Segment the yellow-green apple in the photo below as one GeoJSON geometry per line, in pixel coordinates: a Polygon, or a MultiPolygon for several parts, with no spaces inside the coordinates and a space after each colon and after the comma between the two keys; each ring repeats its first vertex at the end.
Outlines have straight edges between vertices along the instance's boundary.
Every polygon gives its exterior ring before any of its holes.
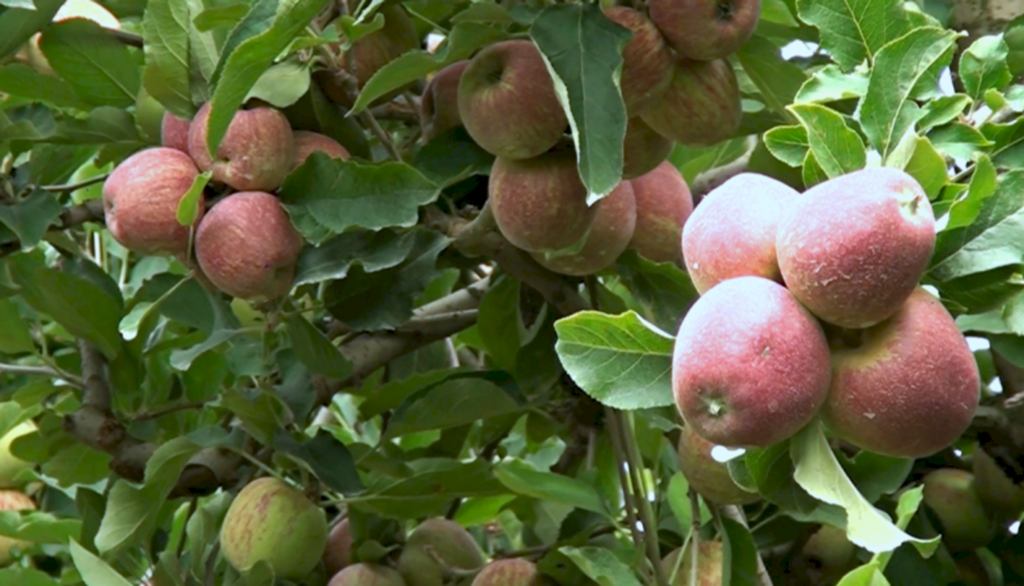
{"type": "Polygon", "coordinates": [[[191,121],[180,118],[169,112],[165,112],[161,122],[161,142],[162,146],[175,149],[183,152],[189,154],[189,134],[191,125],[191,121]]]}
{"type": "Polygon", "coordinates": [[[939,520],[944,543],[950,550],[957,551],[971,550],[986,546],[995,536],[997,525],[984,507],[975,488],[975,477],[968,471],[951,468],[942,468],[933,471],[926,475],[923,482],[923,501],[939,520]]]}
{"type": "Polygon", "coordinates": [[[804,583],[815,585],[837,584],[845,574],[858,565],[856,557],[856,548],[847,535],[846,530],[829,525],[823,525],[814,532],[790,562],[790,570],[804,583]]]}
{"type": "Polygon", "coordinates": [[[493,164],[489,181],[489,204],[500,231],[516,247],[529,251],[555,251],[569,248],[585,237],[596,217],[598,206],[587,206],[587,190],[579,177],[575,155],[571,148],[553,150],[531,159],[517,160],[498,157],[493,164]]]}
{"type": "Polygon", "coordinates": [[[706,61],[725,57],[737,51],[751,36],[760,18],[761,0],[649,0],[648,7],[651,19],[669,43],[682,56],[690,59],[706,61]]]}
{"type": "Polygon", "coordinates": [[[200,223],[195,236],[195,256],[203,272],[212,284],[222,291],[236,297],[257,300],[279,298],[290,291],[303,241],[278,199],[266,192],[239,192],[228,196],[213,206],[200,223]]]}
{"type": "Polygon", "coordinates": [[[641,111],[640,115],[649,126],[666,137],[686,145],[710,146],[733,137],[738,131],[742,115],[741,97],[737,78],[731,64],[722,58],[706,62],[677,60],[671,84],[662,96],[641,111]]]}
{"type": "Polygon", "coordinates": [[[215,157],[211,156],[207,144],[209,114],[211,106],[209,102],[200,108],[192,122],[189,133],[189,152],[200,171],[212,171],[212,179],[240,191],[273,191],[279,187],[290,170],[294,159],[294,136],[289,122],[283,113],[276,109],[265,106],[237,110],[220,144],[215,157]]]}
{"type": "Polygon", "coordinates": [[[37,431],[37,427],[32,420],[26,420],[8,430],[0,440],[0,489],[17,488],[21,483],[14,479],[22,472],[33,468],[35,464],[20,459],[13,454],[11,450],[12,443],[18,438],[37,431]]]}
{"type": "MultiPolygon", "coordinates": [[[[33,500],[23,492],[16,490],[0,490],[0,511],[12,511],[35,510],[36,506],[33,500]]],[[[0,568],[9,564],[13,561],[13,550],[17,548],[20,552],[32,544],[27,542],[4,536],[0,536],[0,568]]]]}
{"type": "Polygon", "coordinates": [[[523,559],[516,558],[511,558],[491,561],[476,575],[471,586],[541,586],[549,582],[539,573],[536,563],[523,559]]]}
{"type": "Polygon", "coordinates": [[[520,160],[538,156],[555,146],[563,136],[568,124],[567,116],[557,98],[552,79],[538,48],[531,40],[509,40],[490,45],[477,54],[463,72],[458,89],[458,108],[463,125],[474,141],[487,151],[501,158],[520,160]]]}
{"type": "Polygon", "coordinates": [[[656,132],[641,119],[638,115],[627,121],[626,132],[623,145],[623,165],[622,178],[631,179],[645,174],[653,170],[668,157],[675,144],[669,139],[656,132]]]}
{"type": "Polygon", "coordinates": [[[690,487],[707,499],[720,505],[749,504],[760,500],[760,495],[743,489],[735,483],[729,473],[727,464],[715,460],[711,452],[716,445],[704,439],[689,426],[685,426],[678,442],[678,461],[679,469],[686,478],[690,487]]]}
{"type": "Polygon", "coordinates": [[[328,575],[333,576],[351,564],[352,560],[353,537],[349,520],[346,518],[337,523],[329,532],[322,560],[328,575]]]}
{"type": "Polygon", "coordinates": [[[627,247],[633,235],[637,217],[637,213],[633,190],[629,181],[622,181],[611,193],[594,206],[599,209],[583,246],[578,252],[567,254],[536,252],[530,253],[538,263],[554,272],[572,276],[582,276],[594,274],[612,265],[619,256],[627,247]]]}
{"type": "Polygon", "coordinates": [[[767,447],[789,438],[814,418],[828,394],[830,380],[829,347],[820,324],[784,287],[768,279],[749,276],[723,281],[700,297],[683,319],[675,342],[672,373],[675,400],[686,424],[708,441],[728,447],[767,447]]]}
{"type": "Polygon", "coordinates": [[[462,526],[453,521],[442,518],[432,518],[421,523],[409,536],[398,560],[398,570],[408,586],[442,586],[450,570],[474,570],[484,566],[484,557],[476,541],[462,526]]]}
{"type": "Polygon", "coordinates": [[[402,576],[396,571],[386,566],[368,563],[358,563],[350,566],[333,575],[327,586],[406,586],[402,576]]]}
{"type": "MultiPolygon", "coordinates": [[[[115,240],[130,250],[147,255],[172,255],[185,252],[188,248],[190,229],[177,221],[177,210],[182,198],[187,194],[199,172],[190,156],[178,150],[164,147],[154,147],[136,153],[119,164],[105,181],[102,193],[106,224],[115,240]]],[[[204,202],[200,196],[198,206],[200,218],[204,209],[204,202]]]]}
{"type": "Polygon", "coordinates": [[[758,276],[781,282],[776,252],[776,240],[779,222],[784,210],[800,195],[796,190],[772,178],[754,173],[742,173],[730,179],[706,195],[691,215],[683,229],[682,250],[687,270],[697,290],[703,293],[721,281],[741,276],[758,276]]]}
{"type": "Polygon", "coordinates": [[[664,38],[651,21],[640,12],[624,6],[611,6],[604,8],[605,14],[614,22],[630,30],[633,36],[623,49],[622,54],[623,61],[620,79],[621,94],[627,111],[634,115],[657,99],[667,89],[672,78],[674,67],[674,58],[664,38]]]}
{"type": "Polygon", "coordinates": [[[324,512],[299,491],[277,478],[263,477],[248,483],[233,500],[225,516],[220,533],[220,546],[222,555],[238,571],[247,571],[260,562],[267,562],[279,578],[300,578],[311,572],[319,561],[327,538],[327,524],[324,512]]]}
{"type": "Polygon", "coordinates": [[[970,425],[981,394],[978,370],[971,351],[953,319],[938,299],[922,288],[917,288],[893,318],[867,329],[839,331],[831,335],[833,372],[831,388],[821,412],[822,418],[838,436],[859,447],[881,454],[904,458],[918,458],[930,455],[952,444],[970,425]]]}
{"type": "Polygon", "coordinates": [[[470,60],[463,60],[447,66],[431,77],[421,97],[420,103],[421,117],[423,124],[422,130],[424,139],[428,140],[448,130],[462,125],[458,104],[458,90],[462,74],[469,64],[470,60]]]}
{"type": "Polygon", "coordinates": [[[935,245],[935,219],[927,195],[919,183],[904,171],[892,168],[868,168],[830,179],[811,188],[789,206],[779,223],[776,248],[780,270],[786,285],[800,301],[822,320],[846,328],[865,328],[883,321],[896,313],[914,290],[925,271],[935,245]]]}
{"type": "Polygon", "coordinates": [[[683,548],[678,548],[672,551],[664,557],[661,563],[663,573],[666,577],[675,576],[671,582],[671,586],[719,586],[723,583],[724,549],[721,541],[701,539],[697,549],[697,576],[696,585],[690,582],[693,561],[692,550],[692,542],[688,543],[684,553],[683,548]],[[680,555],[684,555],[682,560],[678,560],[680,555]]]}
{"type": "Polygon", "coordinates": [[[322,152],[335,159],[346,160],[350,158],[349,152],[337,141],[325,135],[316,132],[299,130],[293,132],[294,140],[294,157],[291,170],[296,169],[304,163],[313,152],[322,152]]]}
{"type": "Polygon", "coordinates": [[[681,235],[685,225],[694,209],[692,195],[687,184],[678,169],[670,162],[664,161],[647,174],[631,179],[636,202],[637,216],[636,225],[630,245],[643,256],[655,262],[678,262],[682,259],[681,235]]]}

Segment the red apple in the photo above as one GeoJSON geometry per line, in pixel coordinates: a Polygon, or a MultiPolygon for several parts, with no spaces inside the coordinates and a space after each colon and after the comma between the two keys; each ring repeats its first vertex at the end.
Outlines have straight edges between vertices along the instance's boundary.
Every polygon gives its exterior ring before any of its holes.
{"type": "Polygon", "coordinates": [[[651,19],[670,44],[682,56],[693,60],[709,61],[727,56],[739,50],[752,34],[756,27],[760,16],[761,0],[649,0],[648,7],[651,19]]]}
{"type": "Polygon", "coordinates": [[[686,145],[710,146],[735,136],[739,128],[742,115],[741,97],[737,78],[731,64],[727,60],[720,59],[706,62],[679,60],[670,86],[664,94],[640,113],[644,121],[663,136],[686,145]]]}
{"type": "Polygon", "coordinates": [[[423,137],[428,140],[448,130],[462,125],[458,104],[458,90],[462,74],[469,64],[470,60],[464,60],[452,64],[437,72],[429,81],[422,95],[420,103],[423,137]]]}
{"type": "Polygon", "coordinates": [[[655,262],[679,262],[682,256],[681,239],[684,226],[694,209],[692,196],[688,186],[678,169],[670,162],[664,161],[647,174],[629,180],[633,187],[636,202],[637,216],[636,225],[630,245],[643,256],[655,262]]]}
{"type": "Polygon", "coordinates": [[[398,570],[408,586],[436,586],[442,584],[447,570],[438,561],[442,562],[449,570],[473,570],[481,568],[484,564],[483,554],[474,538],[459,523],[443,518],[433,518],[424,521],[410,534],[398,560],[398,570]]]}
{"type": "Polygon", "coordinates": [[[681,547],[673,550],[663,558],[661,565],[663,573],[667,579],[675,573],[671,586],[719,586],[723,583],[724,551],[723,543],[718,540],[711,540],[701,539],[697,548],[697,577],[696,584],[690,583],[690,577],[692,573],[692,542],[688,542],[685,552],[681,547]],[[682,555],[682,560],[678,559],[682,555]]]}
{"type": "Polygon", "coordinates": [[[189,135],[189,151],[200,171],[212,170],[213,180],[230,186],[238,191],[271,191],[279,187],[290,170],[294,159],[294,136],[289,122],[283,113],[271,107],[257,107],[237,111],[218,149],[216,157],[212,157],[207,148],[207,136],[210,107],[208,103],[201,107],[191,125],[189,135]]]}
{"type": "Polygon", "coordinates": [[[478,573],[472,582],[472,586],[541,586],[548,583],[539,572],[536,564],[528,560],[516,558],[494,560],[489,563],[478,573]]]}
{"type": "Polygon", "coordinates": [[[175,149],[187,154],[189,153],[189,143],[188,139],[191,123],[191,121],[182,119],[169,112],[165,112],[161,122],[161,142],[162,146],[175,149]]]}
{"type": "Polygon", "coordinates": [[[347,567],[333,576],[327,586],[406,586],[400,574],[390,567],[367,563],[358,563],[347,567]]]}
{"type": "Polygon", "coordinates": [[[674,144],[671,140],[659,134],[647,125],[638,115],[628,120],[624,139],[623,150],[624,161],[622,175],[623,179],[631,179],[645,174],[653,170],[667,158],[672,151],[674,144]]]}
{"type": "Polygon", "coordinates": [[[627,112],[635,114],[661,96],[671,83],[674,67],[674,58],[665,40],[651,21],[640,12],[624,6],[611,6],[604,9],[605,14],[613,21],[630,30],[633,36],[623,49],[622,55],[623,61],[620,82],[622,96],[627,112]]]}
{"type": "Polygon", "coordinates": [[[350,156],[349,152],[339,143],[326,135],[309,131],[293,131],[295,149],[291,171],[303,164],[313,152],[322,152],[335,159],[348,160],[350,156]]]}
{"type": "Polygon", "coordinates": [[[715,460],[711,453],[715,444],[704,439],[689,426],[684,426],[677,448],[679,468],[693,489],[708,500],[721,505],[738,504],[747,504],[759,501],[761,497],[758,493],[749,492],[735,483],[729,473],[727,464],[715,460]]]}
{"type": "Polygon", "coordinates": [[[333,576],[351,564],[352,557],[353,538],[349,521],[347,517],[335,525],[328,534],[326,545],[322,559],[328,575],[333,576]]]}

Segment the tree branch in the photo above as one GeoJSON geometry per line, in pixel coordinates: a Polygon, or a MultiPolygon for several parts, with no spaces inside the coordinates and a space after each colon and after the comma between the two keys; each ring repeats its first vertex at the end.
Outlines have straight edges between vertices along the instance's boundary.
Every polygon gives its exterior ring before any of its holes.
{"type": "Polygon", "coordinates": [[[49,366],[38,366],[0,363],[0,374],[32,376],[39,376],[47,378],[53,378],[62,380],[77,387],[81,387],[85,385],[82,379],[69,374],[61,372],[49,366]]]}

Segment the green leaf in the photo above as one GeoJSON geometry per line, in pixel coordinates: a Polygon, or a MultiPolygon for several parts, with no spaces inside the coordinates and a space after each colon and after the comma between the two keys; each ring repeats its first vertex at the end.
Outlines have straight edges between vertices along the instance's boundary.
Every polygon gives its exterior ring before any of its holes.
{"type": "Polygon", "coordinates": [[[186,120],[191,119],[195,111],[192,99],[190,63],[190,25],[191,13],[189,3],[178,0],[150,0],[146,4],[142,25],[144,41],[145,63],[142,79],[146,91],[174,114],[186,120]]]}
{"type": "Polygon", "coordinates": [[[759,35],[753,35],[740,49],[736,55],[746,74],[757,87],[767,106],[784,117],[791,118],[786,106],[792,103],[806,78],[802,69],[793,63],[782,59],[779,48],[769,40],[759,35]]]}
{"type": "Polygon", "coordinates": [[[849,572],[838,582],[837,586],[889,586],[889,582],[885,577],[880,567],[875,563],[870,563],[859,567],[849,572]]]}
{"type": "Polygon", "coordinates": [[[588,204],[593,204],[607,195],[620,183],[623,163],[623,144],[627,118],[618,83],[622,65],[622,49],[631,37],[628,30],[610,20],[597,5],[552,5],[542,10],[530,29],[530,36],[539,48],[555,84],[556,93],[569,120],[575,144],[580,176],[588,191],[588,204]]]}
{"type": "Polygon", "coordinates": [[[962,93],[948,96],[942,96],[928,102],[923,106],[922,116],[916,125],[920,133],[924,133],[935,127],[944,125],[957,119],[963,111],[971,102],[970,98],[962,93]]]}
{"type": "Polygon", "coordinates": [[[934,129],[929,132],[928,137],[937,150],[953,157],[970,160],[976,157],[976,152],[994,145],[984,134],[975,128],[966,124],[955,122],[934,129]]]}
{"type": "Polygon", "coordinates": [[[985,155],[981,155],[975,164],[968,190],[955,200],[949,210],[949,219],[944,229],[946,231],[968,226],[976,221],[986,200],[994,194],[998,186],[996,169],[989,157],[985,155]]]}
{"type": "Polygon", "coordinates": [[[220,28],[232,28],[247,15],[250,9],[250,4],[240,2],[223,6],[216,6],[210,7],[204,10],[192,20],[198,31],[208,31],[220,28]]]}
{"type": "Polygon", "coordinates": [[[607,406],[629,410],[674,405],[671,387],[671,357],[673,352],[674,338],[649,324],[633,311],[616,316],[593,311],[583,311],[556,322],[555,326],[558,336],[556,350],[563,365],[574,381],[592,397],[607,406]]]}
{"type": "Polygon", "coordinates": [[[809,153],[809,139],[807,131],[803,125],[795,125],[791,126],[778,126],[766,132],[763,139],[766,147],[775,158],[792,167],[800,167],[809,153]]]}
{"type": "Polygon", "coordinates": [[[759,553],[749,529],[729,518],[722,518],[724,554],[723,565],[724,570],[722,584],[758,584],[757,571],[757,561],[759,553]]]}
{"type": "Polygon", "coordinates": [[[183,226],[191,226],[195,223],[199,216],[199,204],[203,197],[205,188],[212,176],[212,171],[207,171],[197,175],[194,180],[188,191],[184,194],[179,202],[176,212],[176,218],[178,223],[183,226]]]}
{"type": "Polygon", "coordinates": [[[884,158],[902,137],[923,115],[921,108],[912,99],[915,88],[934,68],[949,63],[958,34],[952,31],[935,28],[919,28],[884,46],[878,53],[876,61],[870,75],[868,90],[860,106],[860,122],[870,142],[884,158]]]}
{"type": "Polygon", "coordinates": [[[617,259],[615,268],[623,283],[644,311],[644,316],[667,333],[677,331],[682,318],[699,296],[688,274],[675,262],[656,263],[645,258],[634,251],[628,250],[617,259]]]}
{"type": "Polygon", "coordinates": [[[524,411],[525,406],[520,404],[497,385],[481,378],[455,378],[418,392],[409,397],[395,410],[388,423],[384,438],[392,438],[428,430],[457,427],[492,418],[524,411]]]}
{"type": "Polygon", "coordinates": [[[38,570],[19,566],[8,567],[0,570],[0,583],[5,584],[16,584],[19,586],[58,586],[59,582],[56,581],[48,575],[38,570]]]}
{"type": "Polygon", "coordinates": [[[112,36],[96,23],[83,19],[72,19],[55,24],[42,35],[40,47],[53,69],[70,84],[84,101],[97,106],[108,105],[122,107],[130,106],[135,103],[141,84],[139,61],[125,45],[112,36]]]}
{"type": "Polygon", "coordinates": [[[352,506],[387,517],[412,518],[434,515],[445,506],[449,506],[452,500],[458,498],[502,496],[510,492],[492,475],[490,465],[478,459],[467,464],[458,461],[446,459],[423,459],[415,462],[414,474],[399,479],[381,478],[367,489],[368,495],[352,499],[352,506]]]}
{"type": "Polygon", "coordinates": [[[949,182],[946,161],[927,138],[918,136],[912,132],[908,132],[901,144],[894,150],[886,164],[891,167],[902,168],[919,182],[931,200],[935,200],[949,182]],[[905,157],[901,151],[906,152],[905,157]]]}
{"type": "Polygon", "coordinates": [[[959,64],[959,75],[964,88],[975,101],[981,101],[986,90],[991,89],[1000,89],[1007,85],[1012,79],[1006,60],[1009,52],[1009,48],[1001,36],[983,36],[972,43],[962,55],[959,64]]]}
{"type": "Polygon", "coordinates": [[[897,0],[796,0],[798,14],[801,20],[819,29],[821,45],[843,70],[849,70],[875,55],[885,44],[907,32],[909,23],[901,2],[897,0]]]}
{"type": "Polygon", "coordinates": [[[515,493],[533,498],[572,506],[600,514],[607,517],[608,513],[596,489],[591,485],[580,480],[549,472],[541,471],[520,460],[511,459],[494,466],[494,475],[504,485],[515,493]]]}
{"type": "Polygon", "coordinates": [[[613,552],[606,548],[591,546],[583,547],[562,547],[558,550],[575,563],[584,574],[601,586],[637,586],[641,585],[632,569],[615,556],[613,552]]]}
{"type": "Polygon", "coordinates": [[[364,487],[352,456],[345,445],[328,432],[321,428],[313,438],[304,438],[302,444],[296,441],[281,428],[274,432],[273,447],[277,450],[282,451],[307,464],[313,473],[330,488],[346,495],[356,494],[363,491],[364,487]]]}
{"type": "Polygon", "coordinates": [[[16,304],[8,299],[0,298],[0,353],[11,355],[25,353],[32,353],[36,350],[27,322],[22,316],[16,304]]]}
{"type": "Polygon", "coordinates": [[[32,543],[43,544],[66,545],[70,539],[80,539],[82,521],[78,519],[61,518],[46,512],[8,511],[1,511],[0,516],[0,535],[14,538],[32,543]]]}
{"type": "Polygon", "coordinates": [[[286,325],[289,338],[296,355],[299,359],[311,372],[343,380],[347,379],[352,372],[353,364],[340,353],[338,348],[321,332],[312,325],[299,313],[286,318],[286,325]]]}
{"type": "Polygon", "coordinates": [[[844,73],[838,66],[830,64],[816,71],[802,85],[794,98],[794,103],[824,103],[863,97],[867,91],[869,79],[867,73],[857,69],[851,73],[844,73]]]}
{"type": "Polygon", "coordinates": [[[459,126],[441,133],[433,138],[416,153],[412,164],[431,181],[438,185],[449,186],[475,175],[487,175],[490,171],[495,157],[476,144],[463,127],[459,126]]]}
{"type": "Polygon", "coordinates": [[[30,249],[34,247],[42,240],[51,224],[59,218],[63,209],[52,193],[41,190],[35,190],[26,198],[12,205],[0,205],[0,222],[8,227],[19,239],[22,249],[30,249]]]}
{"type": "Polygon", "coordinates": [[[866,164],[866,155],[864,145],[858,134],[849,128],[840,114],[824,106],[816,104],[789,105],[789,110],[797,117],[806,130],[810,151],[830,179],[863,168],[866,164]]]}
{"type": "Polygon", "coordinates": [[[39,73],[30,67],[22,64],[11,64],[0,68],[0,91],[9,95],[26,101],[43,103],[52,107],[80,110],[85,110],[89,107],[78,95],[68,83],[56,77],[39,73]]]}
{"type": "Polygon", "coordinates": [[[477,323],[478,331],[489,356],[498,367],[509,372],[515,372],[516,360],[522,343],[520,331],[520,314],[519,301],[520,281],[508,276],[502,278],[487,291],[480,305],[477,323]]]}
{"type": "Polygon", "coordinates": [[[0,16],[0,58],[5,58],[14,53],[37,32],[49,25],[55,15],[64,3],[65,0],[34,0],[35,9],[15,8],[4,10],[0,16]]]}
{"type": "Polygon", "coordinates": [[[309,90],[311,79],[309,65],[300,63],[297,59],[289,59],[271,67],[263,73],[244,99],[259,99],[278,108],[285,108],[294,104],[309,90]]]}
{"type": "Polygon", "coordinates": [[[75,568],[80,575],[86,586],[131,586],[130,582],[119,574],[101,559],[83,547],[75,540],[70,540],[70,553],[75,568]]]}
{"type": "Polygon", "coordinates": [[[416,231],[395,232],[388,230],[375,231],[367,230],[351,230],[329,240],[319,247],[305,247],[300,255],[296,272],[295,286],[312,283],[317,283],[345,278],[353,265],[359,265],[365,273],[371,273],[394,267],[400,264],[410,255],[416,242],[416,231]]]}
{"type": "Polygon", "coordinates": [[[417,223],[419,206],[433,202],[439,195],[440,189],[412,167],[404,163],[392,162],[375,165],[333,159],[322,153],[313,153],[305,164],[287,177],[278,194],[297,227],[310,242],[318,244],[335,235],[354,227],[377,229],[396,226],[411,227],[417,223]]]}
{"type": "Polygon", "coordinates": [[[1020,318],[1009,308],[1016,303],[1008,304],[1024,290],[1024,267],[1016,263],[987,271],[973,274],[943,282],[940,287],[943,302],[951,312],[973,314],[994,311],[1000,314],[997,319],[1003,324],[1003,318],[1009,323],[1020,318]],[[1005,315],[997,310],[1007,308],[1005,315]]]}
{"type": "Polygon", "coordinates": [[[1003,32],[1004,42],[1008,45],[1007,64],[1013,76],[1018,76],[1024,72],[1024,14],[1013,19],[1005,28],[1003,32]]]}

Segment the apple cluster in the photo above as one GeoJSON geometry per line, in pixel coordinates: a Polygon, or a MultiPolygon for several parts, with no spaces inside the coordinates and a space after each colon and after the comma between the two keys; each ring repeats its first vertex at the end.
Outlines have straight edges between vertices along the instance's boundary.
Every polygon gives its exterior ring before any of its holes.
{"type": "Polygon", "coordinates": [[[682,247],[685,265],[701,296],[682,320],[675,343],[672,378],[675,401],[688,429],[711,443],[731,447],[766,447],[788,439],[818,415],[837,437],[863,449],[895,457],[919,459],[951,445],[969,426],[979,400],[980,378],[974,357],[950,314],[937,298],[919,285],[935,246],[935,217],[923,188],[907,173],[893,168],[868,168],[830,179],[800,193],[773,179],[751,173],[737,175],[710,193],[696,208],[683,228],[682,247]]]}
{"type": "Polygon", "coordinates": [[[124,160],[110,175],[103,186],[103,201],[107,225],[114,239],[131,251],[148,255],[173,255],[196,270],[199,280],[235,297],[256,300],[273,299],[289,293],[297,260],[304,243],[275,194],[289,172],[302,165],[312,152],[321,151],[334,158],[349,159],[349,154],[343,146],[323,134],[293,130],[284,114],[272,107],[260,106],[239,110],[234,116],[215,156],[208,151],[206,139],[210,105],[205,103],[190,122],[166,112],[161,125],[161,146],[145,149],[124,160]],[[230,191],[207,211],[205,198],[200,194],[197,205],[197,223],[193,235],[191,227],[179,222],[177,213],[182,202],[202,172],[209,172],[212,181],[230,191]]]}

